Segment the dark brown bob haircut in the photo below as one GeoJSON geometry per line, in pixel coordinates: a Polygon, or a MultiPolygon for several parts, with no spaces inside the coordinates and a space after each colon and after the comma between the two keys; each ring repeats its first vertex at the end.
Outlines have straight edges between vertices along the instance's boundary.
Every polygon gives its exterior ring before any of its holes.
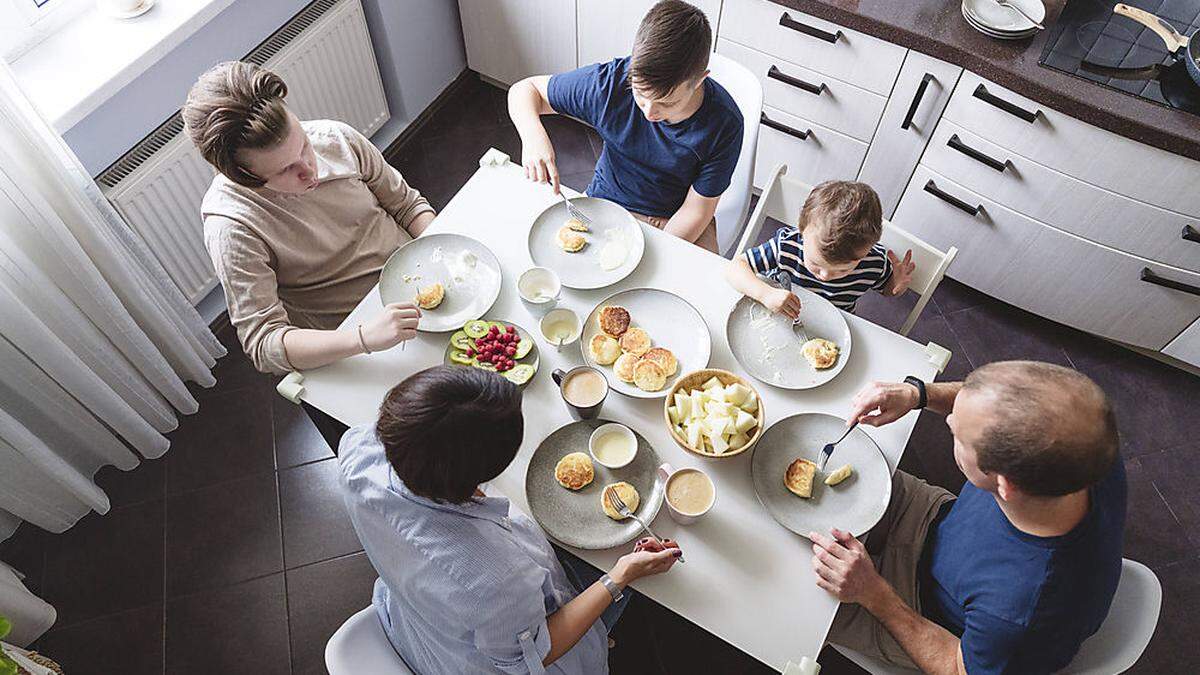
{"type": "Polygon", "coordinates": [[[518,387],[497,374],[479,369],[450,366],[437,366],[416,373],[392,388],[381,405],[376,430],[390,464],[397,475],[414,494],[439,502],[464,503],[471,498],[477,486],[498,476],[514,460],[523,436],[522,395],[518,387]]]}
{"type": "Polygon", "coordinates": [[[636,34],[629,66],[630,83],[653,98],[665,97],[680,85],[700,78],[708,68],[709,56],[712,50],[712,32],[707,18],[699,8],[681,0],[661,0],[650,9],[643,19],[636,34]]]}

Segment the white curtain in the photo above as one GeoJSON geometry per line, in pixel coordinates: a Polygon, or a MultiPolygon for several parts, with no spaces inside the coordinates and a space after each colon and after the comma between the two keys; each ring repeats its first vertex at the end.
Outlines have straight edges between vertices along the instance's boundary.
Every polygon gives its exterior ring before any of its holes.
{"type": "Polygon", "coordinates": [[[109,500],[92,480],[98,468],[111,464],[128,471],[143,458],[159,458],[169,448],[165,434],[177,426],[176,415],[194,413],[198,405],[184,381],[210,387],[215,381],[210,369],[225,351],[140,239],[132,233],[63,141],[41,117],[19,89],[7,65],[0,61],[0,541],[8,536],[21,519],[56,533],[67,529],[89,511],[108,512],[109,500]]]}

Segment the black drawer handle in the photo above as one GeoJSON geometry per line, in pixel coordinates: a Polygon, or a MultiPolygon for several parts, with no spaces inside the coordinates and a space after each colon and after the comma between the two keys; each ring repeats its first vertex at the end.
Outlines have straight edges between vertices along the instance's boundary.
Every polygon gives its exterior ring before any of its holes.
{"type": "Polygon", "coordinates": [[[1035,122],[1041,110],[1031,112],[1015,104],[989,93],[983,84],[979,84],[973,92],[973,96],[988,103],[1025,121],[1031,123],[1035,122]]]}
{"type": "Polygon", "coordinates": [[[1194,295],[1200,296],[1200,287],[1160,276],[1148,267],[1144,267],[1141,271],[1140,278],[1143,281],[1167,288],[1184,292],[1194,295]]]}
{"type": "Polygon", "coordinates": [[[984,153],[963,143],[956,133],[949,138],[947,146],[963,154],[984,164],[997,171],[1003,172],[1008,167],[1008,160],[1001,161],[991,157],[984,153]]]}
{"type": "Polygon", "coordinates": [[[1200,243],[1200,231],[1198,231],[1190,224],[1188,225],[1184,225],[1182,231],[1182,239],[1194,242],[1200,243]]]}
{"type": "Polygon", "coordinates": [[[827,87],[826,83],[814,84],[786,74],[779,70],[776,66],[772,65],[769,69],[767,75],[769,78],[774,79],[819,96],[827,87]]]}
{"type": "Polygon", "coordinates": [[[925,185],[923,190],[935,196],[949,204],[973,216],[977,216],[982,207],[980,206],[973,206],[966,202],[938,188],[931,178],[925,185]]]}
{"type": "Polygon", "coordinates": [[[796,21],[790,17],[791,16],[785,11],[780,18],[779,25],[831,43],[836,43],[838,39],[843,38],[843,33],[839,30],[834,33],[830,33],[812,26],[796,21]]]}
{"type": "Polygon", "coordinates": [[[909,129],[929,84],[935,77],[930,73],[926,73],[919,85],[905,117],[900,128],[905,130],[909,129]]]}
{"type": "Polygon", "coordinates": [[[775,121],[768,118],[765,113],[761,113],[761,124],[768,127],[802,140],[807,140],[811,133],[811,129],[801,131],[784,124],[775,121]]]}

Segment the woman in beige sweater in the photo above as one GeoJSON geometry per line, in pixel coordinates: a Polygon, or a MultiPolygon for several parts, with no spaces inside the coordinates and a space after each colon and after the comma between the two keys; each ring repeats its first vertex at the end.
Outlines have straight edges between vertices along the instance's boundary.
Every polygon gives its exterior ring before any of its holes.
{"type": "Polygon", "coordinates": [[[420,233],[432,222],[435,212],[417,190],[409,186],[368,139],[344,123],[324,120],[300,122],[284,103],[287,87],[278,75],[252,64],[228,61],[202,75],[190,92],[182,113],[188,133],[204,158],[219,171],[203,200],[204,240],[226,294],[229,316],[247,355],[259,371],[279,373],[318,367],[352,355],[388,349],[414,336],[421,313],[413,303],[392,303],[369,322],[337,330],[344,318],[377,282],[381,268],[394,250],[420,233]]]}

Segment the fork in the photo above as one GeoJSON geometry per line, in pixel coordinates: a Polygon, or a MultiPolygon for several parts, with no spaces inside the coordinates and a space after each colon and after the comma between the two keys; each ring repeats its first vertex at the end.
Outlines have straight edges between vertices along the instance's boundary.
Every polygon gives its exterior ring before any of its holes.
{"type": "Polygon", "coordinates": [[[564,193],[560,192],[559,194],[565,204],[570,216],[580,221],[586,226],[590,226],[593,220],[589,217],[571,202],[564,193]]]}
{"type": "MultiPolygon", "coordinates": [[[[792,322],[792,329],[794,334],[804,342],[808,342],[810,338],[807,333],[801,318],[798,315],[792,322]]],[[[785,271],[778,274],[768,277],[768,279],[781,289],[791,292],[791,287],[790,278],[786,277],[785,271]]]]}
{"type": "Polygon", "coordinates": [[[851,424],[837,441],[825,445],[822,450],[821,460],[819,466],[819,470],[824,471],[829,459],[833,452],[836,445],[846,438],[853,429],[859,424],[857,420],[851,424]]]}
{"type": "MultiPolygon", "coordinates": [[[[655,539],[661,542],[665,540],[660,538],[652,531],[647,523],[631,511],[613,487],[610,486],[605,489],[605,496],[610,504],[618,513],[624,517],[633,519],[641,525],[645,532],[655,539]]],[[[681,552],[678,561],[682,563],[684,559],[681,552]]]]}

